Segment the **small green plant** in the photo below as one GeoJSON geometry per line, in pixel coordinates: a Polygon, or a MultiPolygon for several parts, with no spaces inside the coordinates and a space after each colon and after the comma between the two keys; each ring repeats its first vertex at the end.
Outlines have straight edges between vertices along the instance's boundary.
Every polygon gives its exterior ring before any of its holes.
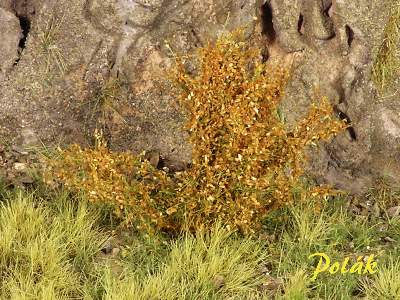
{"type": "Polygon", "coordinates": [[[307,278],[306,272],[303,270],[297,270],[294,274],[289,277],[285,285],[284,286],[284,296],[280,297],[277,297],[277,299],[288,300],[298,300],[307,299],[307,298],[309,287],[308,288],[309,282],[309,278],[307,278]]]}
{"type": "Polygon", "coordinates": [[[124,122],[126,122],[119,113],[116,109],[117,103],[121,96],[121,91],[122,85],[119,79],[115,78],[109,78],[104,84],[87,103],[89,105],[90,117],[91,120],[95,114],[100,114],[99,118],[99,122],[103,128],[107,122],[109,117],[112,113],[116,113],[122,118],[124,122]]]}
{"type": "Polygon", "coordinates": [[[380,271],[371,278],[366,279],[362,281],[362,287],[368,299],[396,299],[400,298],[400,261],[393,258],[391,258],[385,266],[381,267],[380,271]]]}
{"type": "Polygon", "coordinates": [[[377,87],[382,94],[393,82],[397,75],[399,77],[400,59],[399,49],[400,41],[400,1],[394,0],[391,4],[392,6],[390,16],[388,21],[386,24],[384,32],[384,39],[379,49],[373,68],[372,77],[377,87]]]}
{"type": "Polygon", "coordinates": [[[44,28],[39,28],[39,45],[42,51],[45,56],[46,62],[46,70],[48,74],[54,65],[58,68],[59,72],[63,75],[67,69],[66,60],[60,49],[57,45],[56,40],[60,29],[64,21],[64,15],[60,19],[53,14],[47,21],[44,28]]]}
{"type": "Polygon", "coordinates": [[[88,83],[82,80],[81,83],[81,91],[78,98],[80,99],[77,103],[77,107],[83,107],[84,117],[85,133],[90,133],[92,128],[100,129],[103,132],[107,132],[111,125],[124,124],[128,123],[118,109],[124,96],[124,86],[120,79],[113,77],[111,77],[96,83],[96,88],[90,88],[88,83]]]}

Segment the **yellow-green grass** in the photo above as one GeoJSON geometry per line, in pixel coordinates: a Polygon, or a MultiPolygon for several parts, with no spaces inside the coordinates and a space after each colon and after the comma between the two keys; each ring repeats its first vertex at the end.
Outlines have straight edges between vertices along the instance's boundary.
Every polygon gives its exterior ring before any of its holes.
{"type": "MultiPolygon", "coordinates": [[[[400,297],[400,289],[397,283],[399,275],[400,217],[378,217],[355,215],[346,208],[347,198],[334,198],[326,200],[317,210],[316,202],[299,203],[273,212],[265,219],[263,235],[259,237],[247,238],[229,232],[217,224],[211,232],[198,231],[195,235],[184,233],[174,240],[161,235],[148,236],[125,230],[117,235],[120,251],[113,259],[120,268],[122,273],[116,273],[111,266],[99,258],[101,246],[110,233],[110,224],[105,224],[103,216],[109,213],[104,208],[90,205],[86,200],[61,191],[52,191],[44,189],[28,192],[19,190],[9,191],[3,189],[0,194],[0,299],[331,299],[353,299],[359,297],[370,299],[394,299],[400,297]],[[310,280],[317,262],[307,258],[315,252],[324,252],[333,260],[342,261],[346,257],[375,254],[380,272],[370,275],[321,273],[315,281],[310,280]],[[259,289],[262,285],[266,286],[264,293],[259,289]],[[391,239],[390,243],[382,241],[387,237],[391,239]]],[[[391,206],[400,203],[395,193],[379,191],[368,195],[368,200],[379,202],[383,210],[387,197],[391,206]]]]}
{"type": "Polygon", "coordinates": [[[390,15],[385,27],[384,34],[384,38],[374,62],[372,76],[376,86],[381,93],[383,93],[389,88],[390,88],[394,81],[400,74],[399,72],[400,68],[400,57],[399,53],[400,39],[400,0],[393,0],[390,15]]]}
{"type": "Polygon", "coordinates": [[[385,266],[381,268],[380,272],[371,280],[364,280],[363,285],[364,291],[368,299],[398,299],[400,294],[400,259],[395,260],[391,259],[385,266]]]}
{"type": "Polygon", "coordinates": [[[75,207],[65,194],[60,194],[56,204],[51,208],[47,207],[43,201],[32,194],[27,194],[20,191],[11,194],[7,193],[0,209],[0,299],[75,299],[81,295],[85,285],[81,282],[87,282],[91,271],[90,267],[103,239],[103,234],[94,229],[96,216],[92,214],[83,201],[75,207]]]}
{"type": "Polygon", "coordinates": [[[39,197],[38,192],[31,193],[16,191],[2,194],[2,204],[0,211],[0,299],[204,299],[240,299],[260,297],[256,287],[262,283],[262,277],[258,272],[258,266],[267,255],[261,244],[254,240],[245,240],[239,239],[218,225],[211,233],[200,232],[195,236],[187,234],[176,240],[170,240],[154,237],[146,242],[146,238],[132,235],[122,248],[117,264],[122,265],[122,275],[117,275],[98,258],[102,243],[108,237],[99,226],[101,214],[81,199],[76,203],[77,198],[62,192],[56,198],[49,200],[47,195],[39,197]],[[215,281],[219,279],[223,281],[218,287],[215,281]]]}

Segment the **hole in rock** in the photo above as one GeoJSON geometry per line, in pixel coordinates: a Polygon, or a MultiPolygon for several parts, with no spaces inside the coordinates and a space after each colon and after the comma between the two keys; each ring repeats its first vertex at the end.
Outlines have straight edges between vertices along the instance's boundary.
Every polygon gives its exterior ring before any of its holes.
{"type": "Polygon", "coordinates": [[[300,14],[299,16],[298,25],[297,23],[297,28],[298,32],[302,35],[304,35],[304,18],[302,14],[300,14]]]}
{"type": "Polygon", "coordinates": [[[355,288],[353,291],[352,289],[351,295],[355,297],[365,297],[365,293],[364,290],[359,287],[355,288]]]}
{"type": "Polygon", "coordinates": [[[27,17],[23,16],[18,16],[17,14],[18,20],[19,18],[20,26],[22,31],[22,35],[19,41],[19,46],[18,57],[15,61],[13,66],[17,65],[21,58],[22,52],[24,51],[26,44],[27,39],[31,28],[31,23],[29,19],[27,17]]]}
{"type": "MultiPolygon", "coordinates": [[[[343,112],[341,111],[335,106],[334,108],[334,112],[335,110],[337,114],[340,119],[346,121],[347,124],[351,124],[351,120],[349,116],[343,112]]],[[[351,126],[347,128],[347,130],[350,136],[351,140],[355,141],[357,140],[357,136],[355,131],[353,127],[351,126]]]]}
{"type": "Polygon", "coordinates": [[[198,47],[202,46],[202,42],[199,36],[196,31],[192,28],[191,31],[190,31],[195,40],[195,47],[198,47]]]}
{"type": "Polygon", "coordinates": [[[15,66],[20,60],[22,53],[26,46],[27,39],[29,35],[31,28],[32,20],[36,12],[35,5],[34,1],[22,0],[16,0],[11,2],[11,7],[19,21],[21,30],[22,31],[22,35],[19,42],[19,55],[14,64],[15,66]]]}
{"type": "Polygon", "coordinates": [[[30,31],[31,26],[31,22],[30,21],[27,17],[23,16],[20,16],[19,19],[20,24],[22,31],[22,36],[19,42],[19,47],[22,49],[26,48],[25,47],[27,38],[30,31]]]}
{"type": "Polygon", "coordinates": [[[326,3],[323,8],[323,12],[326,16],[331,17],[332,17],[333,12],[332,5],[332,1],[330,1],[326,3]]]}
{"type": "Polygon", "coordinates": [[[353,127],[349,127],[348,129],[347,127],[347,130],[352,140],[355,141],[357,140],[357,136],[355,131],[353,127]]]}
{"type": "Polygon", "coordinates": [[[347,43],[350,48],[354,39],[354,32],[351,28],[350,26],[346,25],[345,27],[347,39],[347,43]]]}
{"type": "Polygon", "coordinates": [[[276,33],[273,24],[273,17],[272,8],[269,3],[265,3],[261,8],[261,13],[262,23],[263,35],[264,33],[267,37],[270,43],[274,42],[276,38],[276,33]]]}
{"type": "Polygon", "coordinates": [[[265,63],[269,58],[269,54],[267,49],[263,49],[261,53],[262,63],[265,63]]]}

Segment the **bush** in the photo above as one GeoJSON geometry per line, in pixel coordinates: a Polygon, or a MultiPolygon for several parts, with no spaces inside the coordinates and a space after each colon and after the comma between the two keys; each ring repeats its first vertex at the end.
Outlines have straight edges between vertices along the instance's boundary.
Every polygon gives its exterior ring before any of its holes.
{"type": "MultiPolygon", "coordinates": [[[[181,57],[177,59],[172,79],[178,91],[177,96],[189,115],[186,124],[193,149],[191,169],[177,174],[177,185],[162,171],[156,170],[148,163],[130,154],[112,153],[101,143],[93,150],[73,146],[61,153],[61,159],[51,162],[52,175],[73,190],[84,192],[90,200],[111,203],[116,207],[118,213],[125,212],[124,217],[136,224],[138,228],[150,230],[154,228],[176,232],[184,228],[194,231],[201,227],[210,228],[219,218],[228,228],[247,233],[256,231],[267,212],[293,200],[293,192],[302,176],[306,148],[320,140],[327,140],[347,126],[343,122],[335,119],[332,114],[332,108],[327,99],[322,99],[319,104],[313,104],[307,117],[299,123],[294,130],[288,131],[278,116],[277,107],[282,97],[284,87],[289,77],[289,72],[281,67],[259,62],[260,54],[241,39],[241,32],[237,31],[199,50],[197,57],[195,74],[191,74],[184,69],[186,61],[181,57]]],[[[309,191],[315,193],[321,190],[309,191]]]]}
{"type": "Polygon", "coordinates": [[[142,231],[151,232],[154,227],[165,230],[173,229],[163,214],[175,201],[173,194],[173,182],[165,172],[154,169],[149,162],[143,160],[141,156],[136,156],[130,153],[118,153],[112,152],[108,149],[101,136],[97,136],[96,146],[92,149],[82,149],[77,145],[73,145],[62,151],[57,159],[50,160],[45,174],[45,181],[50,184],[54,179],[64,184],[66,188],[74,192],[80,193],[92,203],[103,203],[111,205],[114,209],[117,216],[122,219],[124,225],[131,225],[142,231]]]}
{"type": "Polygon", "coordinates": [[[193,221],[193,227],[210,224],[219,217],[231,228],[238,228],[246,233],[257,228],[266,212],[292,200],[293,190],[298,184],[302,174],[306,147],[320,140],[326,140],[347,126],[332,116],[332,107],[325,98],[318,105],[313,104],[307,117],[292,131],[286,130],[277,113],[278,104],[282,98],[283,90],[289,76],[288,71],[279,66],[274,66],[259,62],[260,53],[241,39],[241,32],[237,31],[218,40],[215,45],[210,44],[199,51],[197,66],[197,74],[192,75],[185,71],[185,61],[178,57],[175,81],[181,92],[178,96],[188,113],[189,117],[186,125],[190,135],[190,141],[193,146],[192,168],[180,176],[182,181],[178,193],[188,219],[193,221]]]}

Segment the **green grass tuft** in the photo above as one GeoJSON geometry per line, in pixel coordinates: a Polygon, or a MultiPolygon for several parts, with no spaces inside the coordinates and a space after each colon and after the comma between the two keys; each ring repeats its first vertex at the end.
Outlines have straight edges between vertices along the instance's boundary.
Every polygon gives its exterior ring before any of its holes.
{"type": "Polygon", "coordinates": [[[81,281],[86,279],[89,274],[88,267],[99,249],[102,238],[102,234],[94,229],[95,216],[88,209],[84,203],[80,204],[73,208],[71,203],[61,194],[59,199],[55,199],[58,203],[59,210],[49,209],[42,201],[31,194],[26,194],[17,190],[12,197],[3,202],[0,211],[0,298],[5,299],[69,299],[79,297],[82,291],[81,281]]]}
{"type": "Polygon", "coordinates": [[[362,287],[368,299],[400,299],[400,259],[395,260],[391,259],[384,267],[381,267],[380,271],[375,276],[368,280],[363,280],[362,287]]]}
{"type": "Polygon", "coordinates": [[[217,225],[211,234],[199,233],[195,236],[188,234],[171,244],[170,250],[160,269],[155,273],[140,280],[134,275],[128,276],[122,281],[117,280],[107,271],[104,278],[105,289],[110,291],[108,299],[128,299],[133,292],[138,295],[138,299],[238,299],[244,299],[248,296],[261,297],[257,292],[257,286],[262,283],[262,277],[258,272],[258,266],[268,256],[258,242],[248,239],[242,240],[238,239],[221,227],[217,225]]]}
{"type": "Polygon", "coordinates": [[[381,93],[385,92],[389,88],[390,88],[395,79],[399,76],[400,62],[399,48],[400,44],[400,0],[394,0],[393,2],[389,19],[385,26],[384,35],[384,39],[379,49],[373,68],[372,77],[378,89],[381,93]]]}
{"type": "MultiPolygon", "coordinates": [[[[320,209],[316,209],[316,201],[309,201],[285,207],[266,218],[264,236],[249,238],[228,231],[218,223],[211,231],[200,231],[195,234],[186,233],[175,239],[161,235],[140,235],[128,230],[106,233],[105,228],[111,230],[113,225],[103,223],[104,208],[89,205],[86,200],[62,191],[39,189],[33,192],[5,191],[1,194],[0,219],[0,299],[183,299],[354,299],[355,295],[369,299],[397,299],[400,295],[399,275],[400,262],[396,259],[399,255],[400,217],[363,218],[346,209],[347,198],[335,198],[322,202],[320,209]],[[353,262],[358,255],[376,254],[378,265],[378,273],[371,275],[321,273],[315,281],[310,281],[317,262],[307,258],[317,252],[325,252],[332,260],[341,261],[346,257],[351,257],[353,262]],[[101,254],[100,247],[111,233],[118,242],[119,253],[112,255],[101,254]],[[391,237],[391,243],[384,242],[385,237],[391,237]]],[[[368,195],[368,199],[383,202],[390,193],[373,192],[368,195]]]]}

